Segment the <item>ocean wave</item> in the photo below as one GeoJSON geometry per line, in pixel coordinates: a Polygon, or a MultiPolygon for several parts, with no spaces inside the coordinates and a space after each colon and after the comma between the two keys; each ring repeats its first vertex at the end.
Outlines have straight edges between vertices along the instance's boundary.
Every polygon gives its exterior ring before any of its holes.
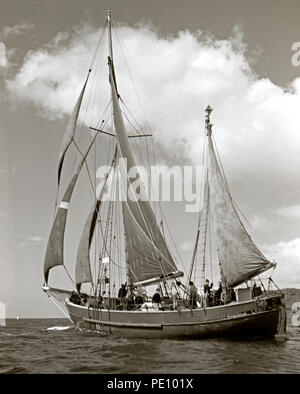
{"type": "Polygon", "coordinates": [[[14,336],[14,334],[10,333],[6,333],[2,331],[0,331],[0,335],[7,336],[14,336]]]}
{"type": "Polygon", "coordinates": [[[0,368],[0,374],[11,374],[24,373],[28,373],[29,371],[27,369],[19,367],[13,366],[9,366],[11,367],[0,368]]]}

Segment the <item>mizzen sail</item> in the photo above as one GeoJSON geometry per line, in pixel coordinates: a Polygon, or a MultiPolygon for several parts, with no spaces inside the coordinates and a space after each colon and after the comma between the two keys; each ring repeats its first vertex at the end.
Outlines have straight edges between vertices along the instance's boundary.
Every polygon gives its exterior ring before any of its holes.
{"type": "Polygon", "coordinates": [[[216,157],[211,135],[211,125],[209,125],[208,130],[209,172],[210,202],[210,206],[220,262],[222,270],[222,274],[227,286],[235,286],[274,266],[260,251],[254,243],[247,232],[238,215],[216,157]]]}

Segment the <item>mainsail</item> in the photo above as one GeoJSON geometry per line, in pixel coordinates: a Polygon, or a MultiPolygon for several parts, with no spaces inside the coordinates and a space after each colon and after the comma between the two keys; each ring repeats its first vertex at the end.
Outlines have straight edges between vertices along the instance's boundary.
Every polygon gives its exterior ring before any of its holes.
{"type": "Polygon", "coordinates": [[[64,137],[62,143],[59,156],[58,173],[58,186],[60,183],[61,173],[65,155],[74,137],[74,135],[76,127],[80,109],[83,97],[87,83],[91,70],[90,69],[86,79],[86,80],[79,96],[67,125],[64,137]]]}
{"type": "MultiPolygon", "coordinates": [[[[145,197],[137,198],[133,201],[128,197],[126,192],[126,200],[122,205],[124,225],[125,229],[127,253],[127,262],[130,275],[134,282],[139,282],[156,277],[164,276],[177,271],[176,265],[166,244],[166,242],[156,221],[154,213],[149,202],[145,197]]],[[[129,169],[136,166],[132,152],[130,148],[121,111],[119,104],[118,95],[115,83],[115,77],[111,60],[110,59],[109,63],[114,119],[115,130],[119,155],[123,159],[127,159],[127,168],[129,169]]],[[[131,182],[126,175],[125,184],[122,185],[124,189],[131,188],[131,182]]]]}
{"type": "Polygon", "coordinates": [[[71,199],[78,177],[87,157],[88,154],[98,134],[96,134],[81,161],[68,186],[59,205],[53,224],[48,242],[44,263],[44,272],[45,282],[48,283],[49,270],[54,267],[60,265],[64,265],[64,236],[68,210],[71,199]]]}
{"type": "Polygon", "coordinates": [[[254,243],[247,232],[239,217],[230,195],[229,190],[218,163],[213,145],[211,134],[211,124],[208,123],[207,133],[208,135],[208,154],[210,198],[210,206],[220,262],[222,270],[222,274],[227,286],[234,286],[238,285],[275,265],[269,261],[260,251],[254,243]]]}

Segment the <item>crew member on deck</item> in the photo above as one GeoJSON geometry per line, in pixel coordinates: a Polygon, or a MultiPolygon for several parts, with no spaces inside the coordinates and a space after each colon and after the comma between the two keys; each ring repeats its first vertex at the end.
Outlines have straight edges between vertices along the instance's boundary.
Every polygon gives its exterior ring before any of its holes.
{"type": "Polygon", "coordinates": [[[134,298],[134,302],[136,306],[136,307],[140,307],[143,303],[144,302],[143,295],[143,290],[141,286],[137,286],[139,287],[135,288],[134,292],[135,296],[134,298]]]}
{"type": "Polygon", "coordinates": [[[155,293],[152,298],[152,305],[154,309],[159,310],[161,306],[162,308],[161,301],[161,293],[160,295],[161,291],[160,288],[157,288],[155,293]]]}
{"type": "Polygon", "coordinates": [[[221,305],[221,301],[222,287],[222,283],[220,280],[219,285],[219,286],[215,293],[215,305],[221,305]]]}
{"type": "Polygon", "coordinates": [[[172,304],[173,310],[176,310],[177,302],[177,295],[178,295],[177,291],[176,284],[173,282],[170,289],[170,296],[172,300],[172,304]]]}
{"type": "Polygon", "coordinates": [[[121,300],[126,297],[127,292],[126,288],[124,284],[122,284],[120,289],[119,290],[118,294],[118,298],[121,300]]]}
{"type": "Polygon", "coordinates": [[[232,301],[236,301],[236,294],[233,288],[231,287],[229,288],[230,302],[232,301]]]}
{"type": "Polygon", "coordinates": [[[207,301],[207,305],[208,307],[211,306],[212,302],[211,290],[213,286],[213,283],[209,284],[209,280],[208,279],[205,281],[204,290],[204,294],[205,296],[207,301]]]}
{"type": "Polygon", "coordinates": [[[190,281],[189,284],[189,288],[190,306],[192,308],[197,308],[197,296],[198,292],[196,287],[192,281],[190,281]]]}
{"type": "Polygon", "coordinates": [[[204,290],[204,294],[208,294],[210,296],[211,291],[213,284],[214,283],[209,284],[209,280],[208,279],[205,281],[204,290]]]}

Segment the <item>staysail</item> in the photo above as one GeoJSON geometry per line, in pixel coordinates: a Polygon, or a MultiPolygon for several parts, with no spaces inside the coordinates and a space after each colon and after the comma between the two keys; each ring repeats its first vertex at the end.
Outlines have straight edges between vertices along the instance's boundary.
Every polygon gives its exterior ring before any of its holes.
{"type": "Polygon", "coordinates": [[[90,247],[92,242],[94,231],[101,202],[101,199],[97,199],[96,203],[89,215],[86,221],[82,235],[79,245],[77,254],[75,274],[75,281],[78,292],[79,291],[82,283],[92,283],[93,281],[91,270],[90,261],[90,247]]]}
{"type": "Polygon", "coordinates": [[[66,153],[74,137],[74,135],[76,127],[80,109],[85,90],[87,83],[91,71],[90,69],[86,79],[86,80],[79,96],[67,125],[64,137],[62,143],[59,156],[58,173],[58,186],[60,183],[60,181],[62,169],[63,164],[66,153]]]}
{"type": "MultiPolygon", "coordinates": [[[[137,198],[133,201],[126,195],[126,201],[122,203],[124,224],[125,230],[127,251],[127,262],[130,274],[134,282],[140,282],[145,280],[170,274],[176,272],[177,268],[165,241],[160,229],[157,224],[154,213],[149,202],[146,198],[137,198]]],[[[115,78],[113,70],[113,66],[110,59],[109,63],[114,119],[115,131],[117,139],[117,144],[120,158],[127,160],[127,168],[130,169],[136,165],[129,143],[119,105],[118,95],[115,83],[115,78]]],[[[131,187],[131,181],[126,177],[125,184],[122,185],[125,190],[131,187]]]]}
{"type": "Polygon", "coordinates": [[[87,157],[90,150],[98,134],[96,134],[82,159],[67,188],[59,205],[53,224],[48,242],[44,263],[44,272],[45,282],[48,283],[49,270],[54,267],[60,265],[64,265],[64,236],[68,210],[70,201],[77,181],[78,177],[87,157]]]}
{"type": "Polygon", "coordinates": [[[218,251],[219,258],[222,270],[222,274],[227,286],[235,286],[274,266],[260,251],[254,243],[247,232],[238,215],[216,157],[211,135],[211,126],[209,123],[207,131],[208,133],[209,175],[210,199],[210,206],[218,251]]]}
{"type": "Polygon", "coordinates": [[[82,283],[91,283],[93,282],[90,263],[90,249],[93,237],[98,215],[103,196],[108,178],[113,168],[114,163],[116,159],[116,153],[115,155],[111,167],[105,178],[102,188],[98,197],[86,221],[82,235],[79,245],[77,256],[75,274],[75,280],[78,292],[79,291],[82,283]]]}

